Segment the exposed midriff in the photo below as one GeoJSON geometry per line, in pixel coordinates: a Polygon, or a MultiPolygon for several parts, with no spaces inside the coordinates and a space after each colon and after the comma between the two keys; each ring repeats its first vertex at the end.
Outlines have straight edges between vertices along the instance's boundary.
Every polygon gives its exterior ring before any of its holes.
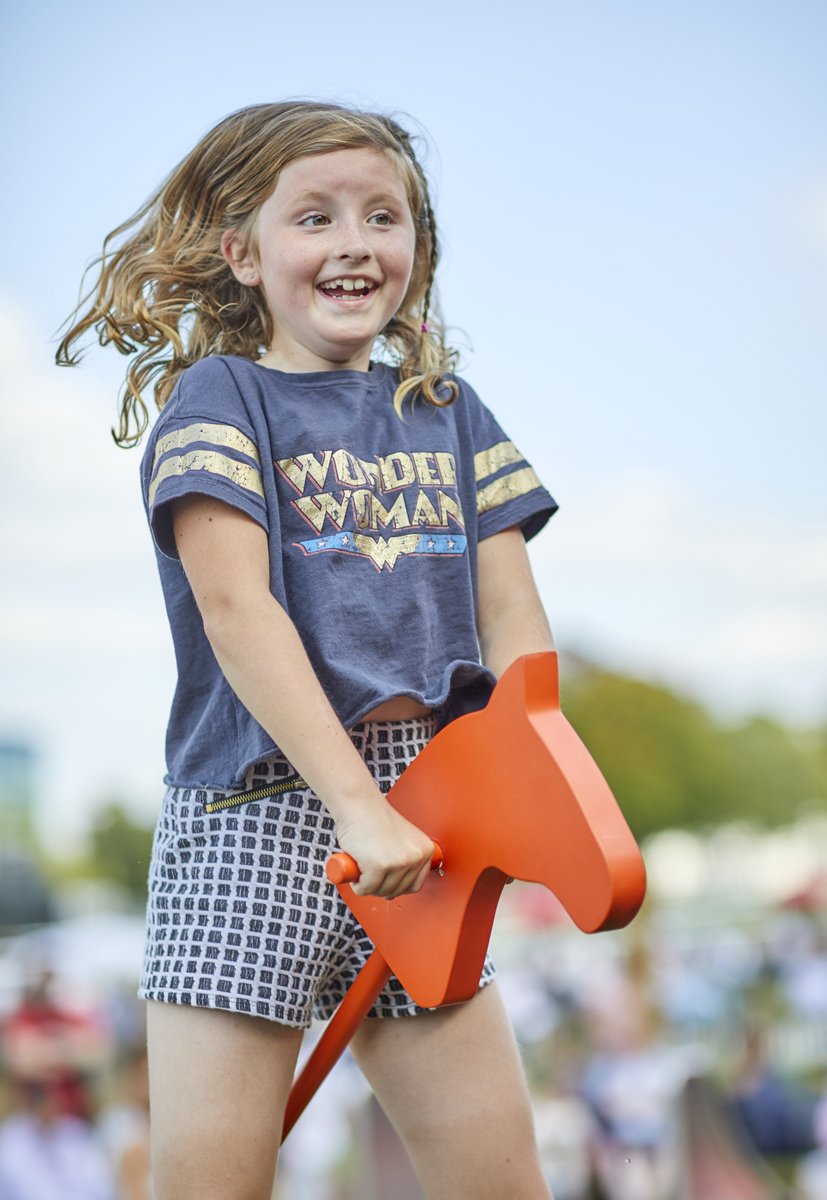
{"type": "Polygon", "coordinates": [[[363,717],[363,721],[387,721],[409,719],[409,718],[425,716],[431,713],[432,709],[417,702],[409,697],[403,696],[397,696],[381,704],[363,717]]]}

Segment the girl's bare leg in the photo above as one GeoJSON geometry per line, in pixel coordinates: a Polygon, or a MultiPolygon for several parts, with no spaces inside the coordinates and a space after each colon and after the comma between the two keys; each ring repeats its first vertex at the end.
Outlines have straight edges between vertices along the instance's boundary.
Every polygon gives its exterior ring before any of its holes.
{"type": "Polygon", "coordinates": [[[155,1200],[269,1200],[273,1185],[284,1110],[302,1037],[302,1031],[252,1016],[185,1006],[149,1002],[147,1008],[152,1169],[155,1200]]]}
{"type": "Polygon", "coordinates": [[[350,1045],[355,1057],[408,1149],[428,1200],[504,1200],[505,1196],[528,1200],[547,1200],[551,1196],[538,1162],[530,1102],[514,1037],[496,983],[486,986],[471,1002],[415,1017],[367,1019],[350,1045]]]}

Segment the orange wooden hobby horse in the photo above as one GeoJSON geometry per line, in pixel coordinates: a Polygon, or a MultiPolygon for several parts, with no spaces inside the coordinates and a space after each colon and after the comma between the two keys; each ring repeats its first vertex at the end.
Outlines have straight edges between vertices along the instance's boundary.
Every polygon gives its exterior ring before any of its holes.
{"type": "Polygon", "coordinates": [[[358,867],[348,855],[336,854],[328,861],[328,874],[376,947],[338,1009],[291,1090],[282,1135],[286,1136],[393,972],[419,1006],[433,1007],[468,1000],[476,993],[500,893],[509,877],[546,884],[581,930],[588,933],[625,926],[636,915],[645,894],[645,871],[640,852],[608,786],[586,748],[560,710],[556,652],[522,656],[502,675],[485,709],[459,718],[440,731],[405,771],[387,796],[392,805],[435,840],[435,866],[442,859],[443,870],[430,876],[420,892],[391,900],[355,896],[346,880],[358,880],[358,867]]]}

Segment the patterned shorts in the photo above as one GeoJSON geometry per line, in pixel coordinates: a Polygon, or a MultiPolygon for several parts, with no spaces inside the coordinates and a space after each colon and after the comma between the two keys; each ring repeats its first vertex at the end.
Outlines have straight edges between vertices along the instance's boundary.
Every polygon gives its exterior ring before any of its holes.
{"type": "MultiPolygon", "coordinates": [[[[247,1013],[299,1028],[330,1017],[374,947],[324,874],[325,861],[336,846],[334,822],[319,800],[280,756],[251,767],[242,792],[174,787],[167,789],[155,834],[149,876],[147,944],[139,994],[146,999],[247,1013]],[[257,800],[247,792],[279,792],[257,800]]],[[[361,724],[349,735],[385,793],[434,734],[434,717],[361,724]]],[[[367,1015],[376,1017],[413,1015],[421,1011],[394,976],[367,1015]]],[[[480,986],[493,979],[494,966],[486,959],[480,986]]]]}

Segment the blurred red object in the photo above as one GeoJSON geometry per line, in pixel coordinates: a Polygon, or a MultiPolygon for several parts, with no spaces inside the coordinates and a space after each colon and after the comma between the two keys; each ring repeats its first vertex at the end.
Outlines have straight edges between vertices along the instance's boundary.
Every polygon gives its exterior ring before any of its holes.
{"type": "Polygon", "coordinates": [[[540,929],[571,922],[563,906],[556,896],[549,889],[539,886],[517,886],[509,896],[509,908],[521,923],[532,929],[540,929]]]}
{"type": "Polygon", "coordinates": [[[11,1082],[25,1094],[45,1095],[54,1114],[75,1116],[85,1119],[89,1117],[89,1100],[86,1076],[98,1068],[106,1051],[106,1039],[99,1025],[88,1017],[70,1010],[55,996],[55,979],[49,971],[43,971],[25,992],[20,1004],[5,1021],[0,1036],[3,1056],[11,1082]]]}
{"type": "Polygon", "coordinates": [[[779,905],[784,909],[808,913],[818,912],[827,908],[827,872],[822,870],[813,874],[809,881],[783,898],[779,905]]]}

